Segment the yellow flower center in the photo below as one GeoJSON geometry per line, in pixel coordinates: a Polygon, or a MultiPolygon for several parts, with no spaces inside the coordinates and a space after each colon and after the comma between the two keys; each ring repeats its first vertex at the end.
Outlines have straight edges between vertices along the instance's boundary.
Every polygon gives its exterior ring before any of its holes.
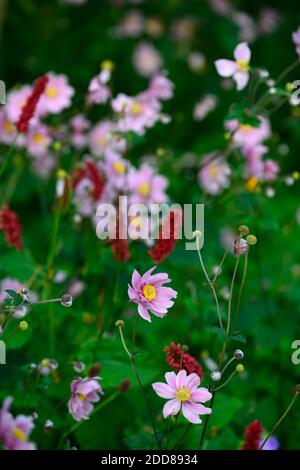
{"type": "Polygon", "coordinates": [[[139,194],[140,194],[145,197],[149,196],[150,192],[150,188],[151,190],[149,183],[143,182],[145,183],[140,183],[138,186],[138,190],[139,194]]]}
{"type": "Polygon", "coordinates": [[[52,86],[49,86],[47,87],[45,92],[47,97],[51,99],[56,98],[58,95],[58,89],[56,87],[52,86]]]}
{"type": "Polygon", "coordinates": [[[189,400],[191,395],[191,392],[185,387],[180,387],[176,390],[176,394],[175,395],[177,400],[180,401],[184,401],[184,402],[189,400]]]}
{"type": "Polygon", "coordinates": [[[125,167],[122,163],[118,162],[115,162],[113,165],[116,172],[120,174],[124,174],[125,172],[125,167]]]}
{"type": "Polygon", "coordinates": [[[252,176],[253,177],[248,178],[245,185],[246,190],[250,192],[254,191],[257,187],[259,183],[258,179],[252,176]]]}
{"type": "Polygon", "coordinates": [[[151,301],[155,299],[156,297],[156,290],[154,286],[150,284],[146,284],[143,289],[143,294],[145,298],[149,301],[151,301]]]}
{"type": "Polygon", "coordinates": [[[99,136],[96,140],[96,142],[99,147],[105,147],[108,143],[108,139],[104,136],[100,137],[99,136]]]}
{"type": "Polygon", "coordinates": [[[15,131],[15,127],[11,122],[7,121],[5,121],[3,125],[3,128],[6,133],[13,133],[15,131]]]}
{"type": "Polygon", "coordinates": [[[219,171],[219,169],[217,165],[213,164],[212,164],[209,169],[209,173],[211,177],[216,177],[219,171]]]}
{"type": "Polygon", "coordinates": [[[239,70],[239,71],[243,72],[247,72],[249,69],[249,62],[247,60],[241,59],[242,60],[237,60],[236,63],[239,70]]]}
{"type": "Polygon", "coordinates": [[[248,124],[241,124],[240,126],[240,130],[246,133],[250,132],[252,130],[252,126],[248,124]]]}
{"type": "Polygon", "coordinates": [[[23,441],[27,441],[28,438],[27,437],[25,433],[20,429],[16,427],[14,430],[14,434],[15,438],[16,438],[23,441]]]}
{"type": "Polygon", "coordinates": [[[78,396],[81,401],[85,400],[85,399],[88,397],[84,394],[79,393],[78,396]]]}
{"type": "Polygon", "coordinates": [[[44,143],[45,141],[45,136],[44,136],[41,134],[35,134],[33,137],[33,141],[38,145],[40,145],[44,143]]]}
{"type": "Polygon", "coordinates": [[[142,105],[138,102],[134,102],[131,106],[131,113],[136,116],[141,114],[142,110],[142,105]]]}
{"type": "Polygon", "coordinates": [[[48,367],[49,365],[49,360],[48,359],[44,359],[41,361],[41,365],[44,367],[48,367]]]}

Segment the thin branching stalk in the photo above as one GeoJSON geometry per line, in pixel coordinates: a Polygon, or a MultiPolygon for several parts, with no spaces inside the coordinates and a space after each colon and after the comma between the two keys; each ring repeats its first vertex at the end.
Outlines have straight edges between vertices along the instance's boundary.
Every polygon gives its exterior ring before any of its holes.
{"type": "Polygon", "coordinates": [[[299,394],[300,393],[296,391],[296,392],[293,398],[288,407],[281,417],[276,423],[266,437],[262,443],[259,449],[259,450],[263,450],[263,448],[269,439],[276,430],[287,415],[291,409],[295,402],[299,394]]]}
{"type": "Polygon", "coordinates": [[[237,247],[238,253],[235,265],[231,283],[230,292],[228,303],[228,308],[227,323],[226,336],[229,336],[231,323],[231,310],[233,294],[234,285],[235,285],[236,276],[239,264],[240,258],[240,239],[241,241],[240,237],[237,243],[237,247]]]}
{"type": "Polygon", "coordinates": [[[223,330],[223,325],[221,315],[219,303],[214,284],[210,279],[207,272],[203,261],[199,244],[200,238],[198,235],[196,238],[196,242],[197,250],[201,266],[207,281],[213,293],[214,298],[216,305],[219,323],[220,326],[223,330]]]}

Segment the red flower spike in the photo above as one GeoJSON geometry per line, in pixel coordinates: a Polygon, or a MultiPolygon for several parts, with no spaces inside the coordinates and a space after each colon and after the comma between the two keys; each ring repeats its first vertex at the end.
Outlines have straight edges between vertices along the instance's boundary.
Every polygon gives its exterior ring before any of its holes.
{"type": "Polygon", "coordinates": [[[30,121],[33,117],[37,106],[40,99],[45,90],[49,80],[48,76],[45,75],[37,79],[34,85],[33,90],[22,109],[21,114],[18,121],[16,125],[17,130],[21,133],[27,133],[30,121]]]}
{"type": "Polygon", "coordinates": [[[4,235],[7,242],[10,247],[16,247],[20,252],[23,248],[23,244],[21,238],[22,228],[18,215],[15,212],[11,211],[7,205],[3,205],[2,209],[0,211],[0,230],[3,230],[4,235]]]}
{"type": "Polygon", "coordinates": [[[202,380],[203,374],[203,369],[195,358],[188,353],[183,351],[181,344],[174,345],[176,343],[171,342],[170,346],[165,346],[164,350],[163,350],[166,354],[166,359],[171,368],[177,373],[182,369],[186,370],[187,374],[196,373],[202,380]]]}
{"type": "Polygon", "coordinates": [[[260,445],[260,441],[263,431],[263,429],[259,420],[255,420],[254,422],[250,423],[247,427],[245,431],[244,438],[244,443],[242,447],[241,446],[241,450],[258,450],[260,445]]]}

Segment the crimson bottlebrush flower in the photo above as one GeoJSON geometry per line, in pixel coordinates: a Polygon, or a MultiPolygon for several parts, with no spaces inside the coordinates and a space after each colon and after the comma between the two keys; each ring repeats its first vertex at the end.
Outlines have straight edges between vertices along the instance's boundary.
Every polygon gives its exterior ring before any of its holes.
{"type": "Polygon", "coordinates": [[[41,97],[44,92],[46,87],[49,80],[48,76],[46,75],[37,79],[34,85],[33,90],[22,109],[21,114],[18,121],[16,125],[17,130],[21,133],[27,133],[30,120],[31,120],[34,115],[36,108],[41,97]]]}
{"type": "Polygon", "coordinates": [[[116,223],[116,238],[114,239],[110,239],[109,242],[110,245],[116,261],[127,261],[130,257],[130,253],[127,239],[124,239],[120,238],[120,225],[119,218],[118,216],[116,223]]]}
{"type": "Polygon", "coordinates": [[[160,230],[159,237],[154,247],[148,251],[148,253],[153,261],[157,264],[163,261],[172,252],[177,241],[182,222],[182,214],[180,210],[171,210],[168,216],[163,222],[160,230]]]}
{"type": "Polygon", "coordinates": [[[165,346],[164,350],[163,350],[166,354],[166,358],[167,362],[177,374],[181,369],[183,369],[190,374],[195,372],[202,380],[203,374],[203,369],[195,358],[188,353],[183,350],[181,344],[177,344],[177,345],[173,342],[171,342],[170,346],[165,346]]]}
{"type": "Polygon", "coordinates": [[[246,429],[244,435],[244,443],[242,447],[241,446],[241,450],[258,450],[260,446],[260,441],[263,431],[263,429],[259,420],[255,420],[255,421],[249,424],[246,429]]]}
{"type": "Polygon", "coordinates": [[[23,245],[21,237],[22,230],[22,226],[20,222],[17,214],[9,209],[9,207],[5,204],[0,211],[0,230],[3,230],[4,235],[7,242],[10,247],[15,247],[19,250],[23,250],[23,245]]]}
{"type": "Polygon", "coordinates": [[[88,178],[91,182],[93,186],[92,191],[92,196],[95,202],[99,199],[103,191],[105,182],[103,177],[96,165],[92,161],[88,160],[83,167],[76,171],[73,175],[72,182],[74,191],[78,185],[82,180],[84,178],[88,178]]]}

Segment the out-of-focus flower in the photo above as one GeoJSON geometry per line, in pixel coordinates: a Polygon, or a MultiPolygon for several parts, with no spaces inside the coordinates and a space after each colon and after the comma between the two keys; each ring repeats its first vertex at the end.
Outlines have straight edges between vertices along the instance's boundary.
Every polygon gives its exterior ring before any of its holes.
{"type": "Polygon", "coordinates": [[[163,409],[163,415],[165,419],[171,415],[176,416],[181,410],[185,418],[190,422],[194,424],[200,424],[202,421],[199,415],[204,415],[209,414],[212,412],[211,408],[206,407],[201,403],[204,403],[211,399],[212,395],[206,388],[202,387],[198,388],[200,384],[200,377],[194,373],[187,375],[186,370],[181,370],[177,375],[173,372],[167,372],[165,375],[166,383],[157,382],[152,384],[152,386],[157,395],[168,400],[163,409]]]}
{"type": "Polygon", "coordinates": [[[2,407],[0,410],[0,441],[2,442],[4,449],[9,450],[36,450],[36,446],[35,443],[29,441],[29,436],[34,427],[33,418],[32,416],[18,415],[15,419],[10,411],[10,407],[13,400],[12,397],[7,397],[3,402],[2,407]]]}
{"type": "Polygon", "coordinates": [[[76,278],[72,280],[68,290],[69,294],[75,299],[76,298],[82,293],[86,286],[86,284],[82,281],[79,279],[76,278]]]}
{"type": "Polygon", "coordinates": [[[37,365],[37,369],[39,373],[43,376],[46,376],[52,373],[52,371],[56,370],[58,366],[58,364],[56,360],[55,359],[51,359],[45,358],[37,365]]]}
{"type": "Polygon", "coordinates": [[[8,94],[7,98],[7,102],[5,107],[5,111],[7,115],[8,120],[9,120],[13,123],[17,123],[20,117],[22,111],[28,99],[32,92],[32,87],[28,85],[25,85],[20,88],[12,91],[8,94]]]}
{"type": "Polygon", "coordinates": [[[126,37],[136,38],[140,36],[143,32],[145,27],[145,19],[143,15],[140,11],[136,10],[132,10],[128,12],[121,20],[117,27],[112,31],[116,36],[121,38],[126,37]]]}
{"type": "Polygon", "coordinates": [[[171,342],[170,346],[165,346],[163,351],[166,353],[166,359],[171,368],[177,373],[183,368],[188,374],[194,373],[198,375],[202,380],[203,374],[203,370],[199,363],[198,363],[197,359],[192,356],[187,352],[183,350],[181,344],[177,344],[177,345],[173,342],[171,342]]]}
{"type": "Polygon", "coordinates": [[[122,217],[120,218],[118,217],[116,221],[116,234],[115,238],[109,239],[109,243],[110,245],[116,261],[127,261],[130,257],[130,253],[128,245],[128,240],[122,237],[122,227],[120,227],[120,221],[122,221],[122,217]]]}
{"type": "Polygon", "coordinates": [[[56,161],[54,157],[50,154],[48,153],[47,153],[39,155],[36,159],[35,157],[32,163],[32,167],[34,171],[40,178],[45,179],[49,178],[52,172],[56,165],[56,161]]]}
{"type": "Polygon", "coordinates": [[[185,17],[176,19],[171,25],[171,35],[174,40],[180,42],[186,43],[190,42],[193,38],[196,32],[198,24],[198,18],[191,16],[187,16],[185,17]]]}
{"type": "Polygon", "coordinates": [[[241,124],[236,120],[231,120],[226,122],[225,127],[229,131],[233,134],[233,140],[237,145],[242,146],[248,146],[248,147],[257,145],[270,138],[271,134],[271,130],[269,120],[263,116],[259,118],[260,123],[257,127],[247,124],[241,124]]]}
{"type": "MultiPolygon", "coordinates": [[[[276,436],[271,435],[273,436],[270,436],[263,448],[262,450],[267,451],[273,451],[278,450],[280,446],[280,443],[276,436]]],[[[261,446],[266,436],[264,433],[263,435],[259,442],[259,447],[261,446]]]]}
{"type": "Polygon", "coordinates": [[[217,104],[217,97],[214,95],[209,94],[204,96],[201,100],[197,102],[194,108],[193,114],[193,118],[197,121],[202,121],[208,114],[214,110],[217,104]]]}
{"type": "Polygon", "coordinates": [[[128,169],[130,165],[128,161],[124,159],[118,154],[112,152],[107,154],[102,164],[102,168],[106,178],[109,182],[109,184],[113,186],[116,190],[121,190],[126,191],[126,184],[128,169]]]}
{"type": "Polygon", "coordinates": [[[23,244],[21,236],[22,230],[22,226],[20,222],[18,214],[13,211],[9,209],[8,205],[4,204],[0,211],[0,230],[2,230],[4,234],[5,238],[7,242],[10,247],[15,247],[19,250],[23,250],[23,244]]]}
{"type": "Polygon", "coordinates": [[[90,83],[88,88],[87,101],[88,104],[105,104],[111,97],[111,91],[107,84],[111,77],[111,68],[103,68],[99,74],[93,78],[90,83]]]}
{"type": "Polygon", "coordinates": [[[160,230],[158,239],[155,244],[154,247],[149,250],[148,253],[155,264],[158,264],[171,254],[174,249],[176,243],[179,236],[180,231],[182,223],[182,210],[172,210],[164,220],[160,230]]]}
{"type": "Polygon", "coordinates": [[[83,114],[78,114],[71,119],[70,123],[71,131],[72,131],[71,138],[72,145],[76,148],[82,148],[86,146],[88,142],[88,140],[86,132],[89,128],[90,127],[90,123],[83,114]]]}
{"type": "Polygon", "coordinates": [[[72,380],[71,386],[71,397],[68,403],[68,407],[69,411],[72,416],[76,421],[80,421],[84,419],[89,419],[89,416],[93,409],[93,403],[100,401],[99,393],[101,395],[104,393],[99,383],[100,377],[86,378],[77,377],[72,380]]]}
{"type": "Polygon", "coordinates": [[[244,442],[242,446],[241,450],[258,450],[260,446],[260,441],[263,431],[263,429],[259,420],[255,420],[254,422],[250,423],[247,427],[245,431],[244,438],[244,442]]]}
{"type": "Polygon", "coordinates": [[[145,42],[141,42],[136,48],[133,55],[133,64],[138,74],[142,76],[147,78],[151,77],[159,72],[163,64],[163,60],[159,52],[151,43],[145,42]]]}
{"type": "Polygon", "coordinates": [[[132,131],[138,134],[143,135],[146,129],[153,127],[159,118],[160,104],[157,100],[149,99],[148,94],[141,94],[133,97],[120,93],[112,102],[112,108],[119,115],[118,124],[119,131],[124,132],[132,131]]]}
{"type": "Polygon", "coordinates": [[[49,80],[42,96],[38,105],[39,111],[43,114],[51,113],[56,114],[67,108],[71,106],[71,99],[74,94],[74,89],[70,86],[67,76],[62,74],[58,75],[50,71],[47,75],[49,80]]]}
{"type": "Polygon", "coordinates": [[[271,34],[276,31],[281,21],[281,16],[277,11],[272,8],[268,7],[263,7],[260,12],[259,14],[258,21],[258,25],[260,29],[260,31],[264,34],[271,34]]]}
{"type": "Polygon", "coordinates": [[[49,128],[43,124],[38,124],[30,128],[27,137],[27,149],[30,154],[35,157],[38,157],[47,153],[52,140],[50,134],[49,128]]]}
{"type": "Polygon", "coordinates": [[[163,74],[160,74],[153,77],[150,82],[149,88],[144,94],[146,93],[149,99],[160,100],[170,100],[173,96],[174,83],[170,80],[163,74]]]}
{"type": "Polygon", "coordinates": [[[87,160],[84,165],[77,169],[73,175],[72,182],[74,193],[74,202],[80,214],[85,216],[89,216],[93,215],[94,207],[103,195],[105,184],[103,176],[97,165],[92,160],[87,160]]]}
{"type": "Polygon", "coordinates": [[[144,319],[151,322],[151,318],[148,311],[149,310],[156,316],[162,318],[167,314],[168,309],[172,307],[174,303],[171,299],[176,298],[177,292],[169,287],[164,287],[164,284],[171,282],[166,273],[151,274],[157,267],[153,267],[142,276],[135,270],[134,271],[132,277],[132,286],[128,285],[128,293],[130,301],[138,304],[138,314],[144,319]]]}
{"type": "Polygon", "coordinates": [[[96,125],[92,130],[89,135],[89,146],[91,151],[93,155],[98,156],[104,156],[108,155],[112,152],[119,153],[123,153],[126,149],[126,142],[124,138],[117,136],[116,132],[117,128],[115,124],[108,120],[103,120],[96,125]]]}
{"type": "Polygon", "coordinates": [[[224,59],[220,59],[215,62],[216,69],[220,76],[225,77],[232,77],[236,83],[237,87],[237,90],[241,90],[245,88],[248,82],[249,78],[249,71],[250,67],[249,64],[251,56],[251,52],[246,42],[244,42],[237,45],[234,51],[234,55],[235,61],[224,59]]]}
{"type": "Polygon", "coordinates": [[[292,34],[292,39],[296,48],[296,51],[300,59],[300,25],[297,30],[292,34]]]}
{"type": "Polygon", "coordinates": [[[5,111],[1,109],[0,112],[0,141],[8,146],[16,141],[17,131],[15,124],[9,120],[5,111]]]}
{"type": "Polygon", "coordinates": [[[221,157],[212,158],[214,154],[208,154],[203,160],[203,166],[198,173],[198,177],[199,183],[202,189],[209,194],[216,195],[220,193],[229,186],[230,182],[229,178],[231,174],[230,168],[226,161],[221,157]]]}
{"type": "Polygon", "coordinates": [[[143,203],[147,204],[152,203],[163,203],[167,201],[167,196],[165,192],[168,185],[168,180],[163,176],[155,174],[154,170],[146,163],[144,163],[139,170],[133,169],[129,170],[128,181],[128,185],[131,192],[130,201],[132,203],[143,203]]]}
{"type": "Polygon", "coordinates": [[[206,66],[206,59],[205,55],[199,52],[191,52],[188,56],[187,61],[190,68],[193,72],[201,72],[206,66]]]}

